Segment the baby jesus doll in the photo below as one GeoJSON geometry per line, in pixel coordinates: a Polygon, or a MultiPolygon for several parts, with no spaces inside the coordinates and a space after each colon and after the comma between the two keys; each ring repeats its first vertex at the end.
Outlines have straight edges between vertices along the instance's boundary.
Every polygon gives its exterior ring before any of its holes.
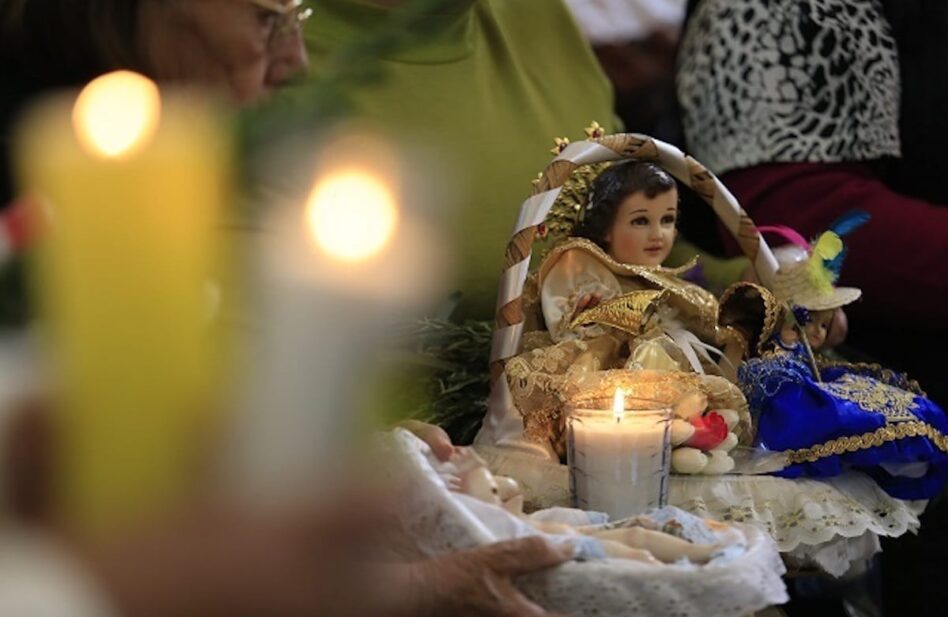
{"type": "MultiPolygon", "coordinates": [[[[785,307],[784,323],[772,340],[772,350],[744,364],[739,371],[741,384],[756,420],[758,443],[769,450],[786,451],[791,464],[779,475],[824,477],[837,475],[850,466],[871,475],[892,496],[905,499],[931,498],[938,493],[948,479],[948,419],[939,407],[923,395],[917,384],[900,374],[873,365],[820,362],[816,355],[824,346],[836,311],[860,298],[860,289],[834,286],[844,252],[841,239],[834,231],[827,231],[811,246],[781,250],[781,266],[774,284],[774,295],[785,307]]],[[[789,237],[799,240],[799,235],[791,233],[789,237]]]]}
{"type": "MultiPolygon", "coordinates": [[[[697,544],[684,539],[674,523],[661,525],[645,516],[625,520],[619,526],[572,525],[564,523],[532,519],[524,515],[522,490],[513,478],[492,475],[487,465],[472,449],[460,449],[447,466],[451,471],[449,483],[455,491],[463,493],[481,501],[501,507],[538,532],[584,539],[591,553],[605,557],[629,559],[656,565],[676,562],[684,558],[696,564],[707,563],[721,547],[721,543],[697,544]]],[[[728,526],[707,519],[704,524],[719,534],[727,536],[728,526]]]]}
{"type": "Polygon", "coordinates": [[[677,184],[670,175],[654,163],[633,161],[610,166],[595,179],[582,222],[575,231],[576,236],[553,249],[540,267],[539,280],[543,318],[553,341],[602,339],[593,351],[600,366],[613,369],[617,364],[614,354],[625,342],[627,349],[622,350],[623,364],[640,368],[692,371],[719,375],[740,360],[742,349],[737,339],[724,339],[716,324],[717,301],[711,293],[679,277],[694,265],[674,269],[661,267],[671,250],[677,234],[678,202],[677,184]],[[731,359],[722,361],[722,353],[712,345],[724,343],[737,354],[731,359]]]}
{"type": "Polygon", "coordinates": [[[678,193],[676,181],[658,165],[649,162],[631,161],[611,165],[594,178],[584,204],[577,204],[584,215],[571,236],[551,249],[538,268],[533,291],[525,292],[528,313],[532,305],[538,327],[524,334],[521,354],[507,362],[507,377],[515,403],[524,415],[525,435],[530,439],[548,445],[563,458],[562,403],[568,388],[590,373],[615,369],[668,371],[700,374],[711,380],[736,381],[736,369],[747,349],[746,339],[735,329],[718,325],[718,302],[711,292],[680,278],[694,263],[678,269],[661,266],[671,250],[677,233],[678,193]]]}
{"type": "Polygon", "coordinates": [[[410,431],[424,443],[423,451],[431,452],[426,458],[449,490],[501,508],[518,521],[518,526],[528,531],[576,538],[587,550],[587,556],[622,558],[653,564],[673,563],[683,558],[699,564],[707,562],[730,539],[740,544],[740,538],[731,527],[711,520],[702,521],[702,525],[714,532],[718,539],[710,543],[696,543],[688,540],[683,525],[673,518],[662,524],[653,518],[642,516],[628,519],[609,526],[602,525],[604,515],[573,510],[568,515],[555,517],[558,521],[528,516],[524,512],[524,493],[518,482],[511,477],[492,474],[487,463],[471,448],[454,446],[446,433],[436,426],[415,421],[405,421],[400,428],[410,431]]]}

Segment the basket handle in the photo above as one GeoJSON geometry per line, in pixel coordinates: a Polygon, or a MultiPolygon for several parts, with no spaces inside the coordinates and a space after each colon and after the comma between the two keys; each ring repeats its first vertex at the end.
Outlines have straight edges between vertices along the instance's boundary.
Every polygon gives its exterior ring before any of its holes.
{"type": "Polygon", "coordinates": [[[529,268],[532,248],[539,224],[543,223],[566,181],[576,169],[582,165],[621,160],[636,160],[656,163],[698,194],[716,213],[750,260],[762,282],[770,287],[778,266],[774,255],[750,218],[727,188],[701,164],[674,146],[645,135],[627,133],[608,135],[570,144],[547,166],[532,193],[522,204],[514,230],[506,249],[504,267],[498,291],[496,318],[490,356],[492,383],[502,374],[505,361],[517,353],[523,329],[523,291],[529,268]]]}

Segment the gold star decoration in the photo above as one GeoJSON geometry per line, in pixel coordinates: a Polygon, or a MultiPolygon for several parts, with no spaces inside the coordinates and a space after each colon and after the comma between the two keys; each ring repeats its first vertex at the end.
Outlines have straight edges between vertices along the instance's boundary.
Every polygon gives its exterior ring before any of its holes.
{"type": "Polygon", "coordinates": [[[561,138],[557,137],[558,138],[554,138],[554,142],[555,146],[550,151],[552,154],[557,155],[563,152],[570,143],[569,139],[565,137],[561,138]]]}
{"type": "Polygon", "coordinates": [[[603,127],[596,121],[592,121],[590,125],[583,130],[589,139],[590,139],[603,137],[605,133],[603,127]]]}

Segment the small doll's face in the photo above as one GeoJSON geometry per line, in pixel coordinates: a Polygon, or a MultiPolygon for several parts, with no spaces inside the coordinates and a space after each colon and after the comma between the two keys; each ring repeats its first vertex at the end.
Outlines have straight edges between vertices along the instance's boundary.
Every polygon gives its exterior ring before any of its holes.
{"type": "Polygon", "coordinates": [[[834,317],[835,309],[815,311],[810,312],[810,319],[804,327],[805,332],[809,343],[813,350],[820,349],[825,343],[834,317]]]}
{"type": "Polygon", "coordinates": [[[610,256],[620,263],[649,266],[657,266],[662,264],[669,254],[676,236],[676,223],[678,212],[678,198],[677,189],[673,188],[652,198],[647,197],[643,191],[638,191],[626,197],[619,206],[611,226],[604,239],[610,256]]]}

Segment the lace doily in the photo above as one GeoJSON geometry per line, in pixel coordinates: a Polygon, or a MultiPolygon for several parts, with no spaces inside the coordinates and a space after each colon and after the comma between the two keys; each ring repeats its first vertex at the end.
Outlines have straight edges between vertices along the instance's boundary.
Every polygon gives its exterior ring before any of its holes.
{"type": "Polygon", "coordinates": [[[838,578],[847,573],[852,565],[866,560],[874,554],[881,551],[881,546],[878,535],[872,532],[867,532],[861,536],[854,538],[848,538],[838,537],[828,542],[815,546],[802,544],[788,553],[784,553],[786,562],[793,567],[807,566],[815,563],[824,571],[838,578]]]}
{"type": "MultiPolygon", "coordinates": [[[[918,530],[919,522],[913,503],[894,499],[881,490],[875,482],[862,474],[851,473],[834,478],[821,480],[781,478],[761,475],[747,476],[730,475],[709,477],[672,475],[669,485],[669,504],[702,517],[726,522],[747,523],[757,526],[773,538],[781,552],[802,562],[814,563],[830,574],[840,575],[856,560],[867,558],[878,551],[878,536],[895,537],[918,530]]],[[[478,446],[478,451],[488,462],[494,473],[516,477],[524,488],[527,504],[538,509],[569,504],[568,467],[501,449],[478,446]]]]}
{"type": "Polygon", "coordinates": [[[789,552],[801,545],[817,546],[838,537],[857,538],[868,531],[881,536],[896,537],[918,528],[920,522],[907,503],[890,497],[871,479],[859,473],[849,473],[837,477],[820,480],[779,478],[768,476],[743,476],[699,477],[673,476],[669,489],[669,503],[700,516],[728,522],[745,522],[760,526],[774,538],[781,552],[789,552]]]}
{"type": "MultiPolygon", "coordinates": [[[[770,605],[786,602],[788,598],[781,577],[785,569],[772,540],[758,528],[735,523],[730,529],[733,550],[703,566],[683,562],[658,566],[624,559],[599,559],[569,562],[557,568],[518,578],[518,587],[535,602],[551,610],[581,617],[591,617],[599,615],[709,617],[748,614],[770,605]]],[[[400,488],[397,513],[408,536],[420,554],[431,555],[450,550],[470,547],[538,532],[498,507],[480,502],[471,503],[469,498],[449,492],[433,466],[428,447],[407,432],[397,430],[383,437],[392,462],[384,467],[388,472],[399,474],[400,488]]],[[[546,536],[554,542],[565,536],[546,536]]]]}

